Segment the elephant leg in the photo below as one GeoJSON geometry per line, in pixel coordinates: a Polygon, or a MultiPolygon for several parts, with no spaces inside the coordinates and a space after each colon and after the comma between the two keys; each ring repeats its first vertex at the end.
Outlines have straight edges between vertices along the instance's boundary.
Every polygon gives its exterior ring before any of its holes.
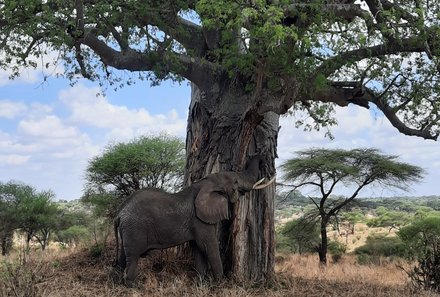
{"type": "Polygon", "coordinates": [[[127,287],[133,287],[135,278],[136,278],[136,274],[139,257],[140,256],[127,256],[126,259],[127,266],[125,272],[124,280],[127,287]]]}
{"type": "Polygon", "coordinates": [[[200,254],[204,257],[205,255],[210,265],[213,275],[216,280],[220,280],[223,276],[223,267],[220,255],[218,242],[215,236],[210,236],[205,239],[197,242],[197,246],[199,249],[200,254]]]}
{"type": "Polygon", "coordinates": [[[126,257],[125,252],[124,245],[125,244],[121,243],[121,248],[118,255],[117,254],[116,259],[113,264],[113,268],[110,273],[109,275],[113,282],[117,283],[121,283],[122,281],[122,277],[124,274],[126,266],[126,257]]]}
{"type": "Polygon", "coordinates": [[[211,242],[207,248],[207,252],[206,252],[208,260],[210,264],[213,275],[216,280],[218,280],[222,279],[223,275],[223,267],[220,255],[218,242],[215,239],[215,242],[211,242]]]}
{"type": "Polygon", "coordinates": [[[203,277],[205,276],[208,268],[206,256],[205,255],[200,249],[195,242],[190,242],[190,245],[192,249],[194,256],[196,270],[199,275],[203,277]]]}

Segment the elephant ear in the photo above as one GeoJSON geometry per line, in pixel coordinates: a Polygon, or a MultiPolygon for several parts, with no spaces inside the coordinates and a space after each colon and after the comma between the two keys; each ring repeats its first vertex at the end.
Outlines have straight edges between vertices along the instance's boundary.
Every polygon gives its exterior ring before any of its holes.
{"type": "Polygon", "coordinates": [[[224,196],[217,192],[210,190],[205,190],[202,188],[198,194],[195,199],[195,208],[196,214],[198,218],[206,223],[211,224],[215,224],[225,219],[229,219],[229,211],[228,200],[224,196]]]}

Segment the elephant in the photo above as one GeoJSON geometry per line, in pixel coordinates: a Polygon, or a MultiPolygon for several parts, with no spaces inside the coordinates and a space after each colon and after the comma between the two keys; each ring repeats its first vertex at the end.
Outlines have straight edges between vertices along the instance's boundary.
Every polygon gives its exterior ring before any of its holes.
{"type": "Polygon", "coordinates": [[[165,249],[189,242],[194,254],[196,271],[203,276],[207,273],[209,264],[214,278],[218,280],[223,277],[223,269],[221,261],[217,236],[217,225],[221,220],[230,219],[229,203],[235,203],[241,195],[254,189],[260,189],[269,185],[275,178],[263,184],[264,178],[258,180],[259,167],[263,162],[262,157],[256,156],[247,161],[246,169],[240,172],[228,171],[211,174],[176,193],[170,194],[161,189],[149,188],[140,190],[132,194],[119,209],[114,220],[114,229],[116,240],[116,257],[114,265],[120,271],[124,271],[124,283],[131,287],[136,276],[137,264],[140,257],[146,256],[149,251],[157,249],[165,249]],[[121,242],[119,251],[119,236],[121,242]]]}

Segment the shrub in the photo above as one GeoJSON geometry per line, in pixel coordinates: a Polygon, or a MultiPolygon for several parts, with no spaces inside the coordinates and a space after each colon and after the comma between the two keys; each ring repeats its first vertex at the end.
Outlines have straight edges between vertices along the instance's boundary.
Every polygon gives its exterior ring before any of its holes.
{"type": "Polygon", "coordinates": [[[279,248],[283,248],[287,251],[301,254],[306,253],[315,252],[320,240],[319,235],[319,230],[316,224],[316,222],[308,220],[304,218],[299,218],[299,219],[290,221],[280,228],[277,233],[277,245],[279,248]]]}
{"type": "Polygon", "coordinates": [[[339,262],[342,258],[342,257],[346,252],[346,248],[348,247],[344,244],[337,241],[330,241],[328,245],[328,250],[331,255],[333,262],[339,262]]]}
{"type": "Polygon", "coordinates": [[[102,256],[104,248],[104,244],[95,244],[91,246],[89,251],[91,256],[94,258],[98,258],[102,256]]]}
{"type": "Polygon", "coordinates": [[[409,257],[413,259],[417,260],[418,264],[408,273],[414,285],[418,288],[440,292],[440,216],[429,216],[415,221],[411,224],[403,228],[398,232],[398,236],[403,240],[407,248],[409,257]]]}
{"type": "Polygon", "coordinates": [[[367,264],[372,263],[379,264],[380,257],[404,257],[406,254],[406,249],[401,239],[397,237],[392,237],[384,235],[371,235],[367,237],[366,244],[358,248],[354,251],[357,255],[358,260],[359,264],[367,264]]]}

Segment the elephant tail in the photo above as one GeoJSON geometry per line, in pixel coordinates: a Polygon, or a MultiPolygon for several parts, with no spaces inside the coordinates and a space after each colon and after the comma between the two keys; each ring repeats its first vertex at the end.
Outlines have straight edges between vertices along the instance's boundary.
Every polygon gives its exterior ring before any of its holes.
{"type": "Polygon", "coordinates": [[[114,267],[118,265],[119,247],[119,236],[118,231],[120,222],[120,218],[118,216],[114,221],[114,232],[116,244],[116,248],[115,259],[113,265],[114,267]]]}

